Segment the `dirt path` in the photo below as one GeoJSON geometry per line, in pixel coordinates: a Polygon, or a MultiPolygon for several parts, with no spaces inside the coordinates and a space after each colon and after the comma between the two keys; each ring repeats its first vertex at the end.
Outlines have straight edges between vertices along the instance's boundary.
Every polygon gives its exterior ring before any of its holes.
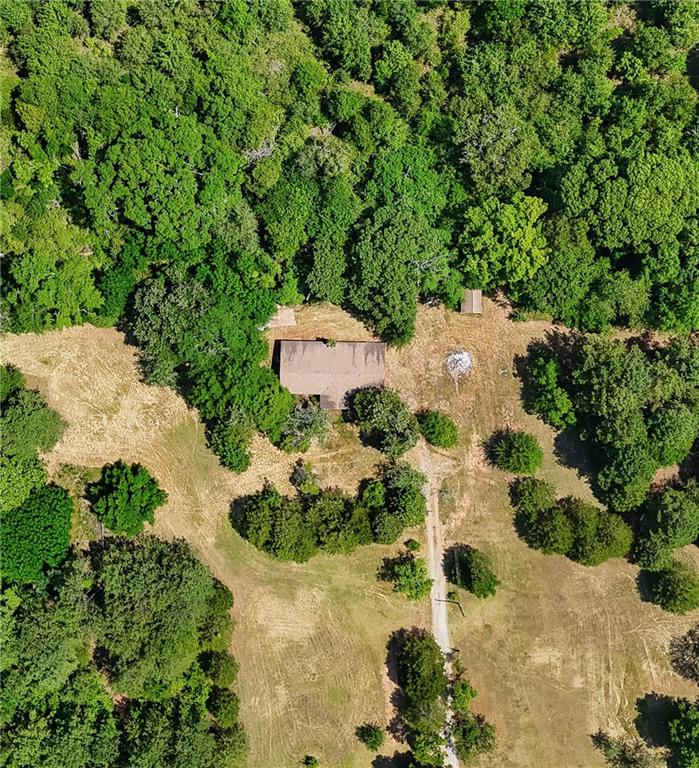
{"type": "MultiPolygon", "coordinates": [[[[430,578],[434,581],[430,595],[433,634],[446,659],[445,666],[448,676],[451,671],[451,664],[449,660],[451,652],[446,598],[447,594],[447,583],[443,567],[444,548],[441,522],[439,516],[439,480],[430,458],[430,454],[427,446],[421,443],[419,458],[421,470],[428,479],[423,491],[427,502],[427,522],[426,527],[427,549],[427,561],[430,578]]],[[[459,762],[452,744],[448,741],[445,750],[445,757],[447,768],[459,768],[459,762]]],[[[451,703],[447,704],[447,727],[452,719],[451,703]]]]}

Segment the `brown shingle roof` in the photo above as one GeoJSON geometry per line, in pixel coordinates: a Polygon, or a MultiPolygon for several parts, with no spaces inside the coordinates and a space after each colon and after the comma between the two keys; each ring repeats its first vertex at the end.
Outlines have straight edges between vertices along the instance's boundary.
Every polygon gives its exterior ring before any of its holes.
{"type": "Polygon", "coordinates": [[[348,392],[359,387],[383,385],[385,373],[385,344],[378,342],[336,342],[334,347],[320,341],[280,340],[279,371],[281,383],[294,394],[319,395],[321,407],[328,409],[340,409],[345,407],[345,397],[348,392]]]}

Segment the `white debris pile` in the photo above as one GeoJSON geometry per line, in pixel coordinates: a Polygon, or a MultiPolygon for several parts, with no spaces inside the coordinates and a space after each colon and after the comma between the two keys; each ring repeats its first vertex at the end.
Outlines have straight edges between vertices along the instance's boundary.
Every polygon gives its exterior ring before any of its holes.
{"type": "Polygon", "coordinates": [[[457,350],[449,355],[446,359],[444,365],[446,370],[458,385],[458,380],[469,373],[473,366],[473,361],[471,356],[466,350],[457,350]]]}

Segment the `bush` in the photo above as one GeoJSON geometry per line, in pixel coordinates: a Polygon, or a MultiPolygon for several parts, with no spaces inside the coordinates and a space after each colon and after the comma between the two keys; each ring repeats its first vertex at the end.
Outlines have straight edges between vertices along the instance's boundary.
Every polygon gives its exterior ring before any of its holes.
{"type": "Polygon", "coordinates": [[[58,566],[69,552],[71,519],[73,506],[70,496],[63,488],[51,484],[35,488],[21,505],[5,512],[0,519],[0,539],[2,543],[0,569],[5,578],[22,583],[41,581],[44,575],[44,566],[58,566]]]}
{"type": "Polygon", "coordinates": [[[239,700],[236,694],[228,689],[215,687],[209,695],[207,702],[207,709],[220,727],[226,729],[233,727],[236,723],[238,719],[239,707],[239,700]]]}
{"type": "Polygon", "coordinates": [[[530,546],[547,554],[557,554],[566,555],[572,550],[574,542],[574,536],[572,524],[562,508],[557,504],[530,517],[525,524],[525,539],[530,546]]]}
{"type": "Polygon", "coordinates": [[[536,438],[532,435],[524,432],[506,431],[497,434],[492,441],[492,457],[495,464],[502,470],[517,474],[532,475],[539,469],[543,461],[543,452],[536,438]]]}
{"type": "Polygon", "coordinates": [[[413,538],[408,538],[404,543],[405,548],[410,552],[415,552],[421,550],[421,545],[417,540],[413,538]]]}
{"type": "Polygon", "coordinates": [[[543,480],[530,477],[516,479],[512,486],[512,500],[517,509],[525,515],[530,516],[551,508],[556,504],[556,496],[554,486],[543,480]]]}
{"type": "Polygon", "coordinates": [[[681,699],[674,703],[674,711],[668,724],[669,736],[669,744],[672,756],[680,768],[699,768],[699,701],[693,703],[685,699],[681,699]]]}
{"type": "Polygon", "coordinates": [[[570,499],[566,504],[566,513],[571,523],[573,534],[573,545],[568,554],[570,558],[584,565],[597,565],[613,557],[625,557],[629,552],[633,537],[630,527],[617,515],[602,510],[579,499],[570,499]]]}
{"type": "Polygon", "coordinates": [[[419,425],[415,416],[403,403],[397,393],[388,389],[370,387],[358,391],[352,396],[350,404],[350,417],[359,428],[361,437],[364,442],[377,448],[390,457],[397,457],[413,446],[417,441],[420,431],[419,425]]]}
{"type": "Polygon", "coordinates": [[[383,729],[376,724],[370,723],[366,723],[357,727],[356,732],[357,737],[362,741],[369,750],[376,751],[383,746],[385,739],[385,733],[383,729]]]}
{"type": "Polygon", "coordinates": [[[299,451],[304,452],[308,450],[313,439],[322,440],[329,428],[329,419],[327,414],[315,400],[303,400],[295,405],[289,414],[282,428],[282,434],[279,446],[283,451],[294,452],[299,451]]]}
{"type": "Polygon", "coordinates": [[[250,462],[249,447],[252,439],[253,431],[250,419],[239,417],[219,422],[214,426],[209,435],[209,443],[213,451],[219,458],[224,467],[241,474],[249,467],[250,462]]]}
{"type": "Polygon", "coordinates": [[[437,411],[421,411],[417,417],[420,430],[427,442],[438,447],[445,448],[451,448],[457,445],[458,441],[458,428],[452,419],[447,415],[437,411]]]}
{"type": "Polygon", "coordinates": [[[406,464],[398,463],[385,465],[381,470],[378,479],[367,482],[359,493],[358,505],[366,509],[370,519],[374,541],[385,544],[390,544],[396,541],[405,527],[413,527],[422,523],[426,514],[426,502],[422,489],[426,479],[424,475],[406,464]]]}
{"type": "Polygon", "coordinates": [[[550,349],[531,353],[529,357],[526,373],[525,398],[528,409],[539,416],[545,421],[555,427],[562,428],[575,424],[576,419],[571,400],[568,394],[559,384],[560,374],[559,364],[550,349]]]}
{"type": "Polygon", "coordinates": [[[239,666],[235,658],[225,651],[218,651],[205,654],[202,660],[202,667],[209,678],[218,688],[227,688],[235,682],[239,670],[239,666]]]}
{"type": "Polygon", "coordinates": [[[657,570],[669,565],[673,551],[693,542],[699,537],[699,487],[695,481],[690,481],[683,486],[666,488],[650,497],[647,502],[641,516],[641,531],[636,556],[640,565],[649,570],[657,570]]]}
{"type": "Polygon", "coordinates": [[[433,582],[429,577],[425,561],[409,553],[405,553],[395,558],[384,558],[382,567],[379,571],[379,578],[393,583],[394,591],[405,595],[412,600],[420,600],[429,594],[433,582]]]}
{"type": "Polygon", "coordinates": [[[641,739],[614,738],[601,731],[593,736],[593,742],[602,753],[607,763],[614,768],[659,768],[660,761],[641,739]]]}
{"type": "Polygon", "coordinates": [[[675,559],[669,566],[657,572],[651,582],[651,594],[654,601],[666,610],[675,613],[683,614],[699,607],[699,576],[694,568],[675,559]]]}
{"type": "Polygon", "coordinates": [[[465,544],[457,544],[450,550],[450,560],[448,570],[449,581],[459,587],[467,589],[479,598],[483,598],[494,595],[500,582],[492,569],[490,558],[483,552],[465,544]]]}
{"type": "Polygon", "coordinates": [[[113,464],[103,467],[100,480],[89,485],[86,493],[95,514],[113,533],[134,536],[142,530],[145,522],[154,523],[154,510],[166,502],[167,496],[159,487],[155,480],[144,467],[137,464],[127,465],[120,460],[113,464]]]}
{"type": "Polygon", "coordinates": [[[466,761],[478,754],[492,751],[495,746],[495,728],[480,715],[468,714],[457,714],[454,718],[451,725],[451,733],[456,752],[460,760],[466,761]]]}
{"type": "Polygon", "coordinates": [[[414,630],[407,632],[403,632],[399,638],[397,661],[398,682],[402,689],[405,700],[405,718],[413,728],[418,729],[423,721],[429,718],[437,705],[443,700],[446,693],[447,680],[444,668],[444,657],[433,636],[424,630],[414,630]]]}

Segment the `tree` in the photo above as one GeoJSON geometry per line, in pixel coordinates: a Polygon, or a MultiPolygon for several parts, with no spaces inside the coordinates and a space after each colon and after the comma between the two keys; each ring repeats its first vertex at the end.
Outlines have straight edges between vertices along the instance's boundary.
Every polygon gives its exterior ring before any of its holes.
{"type": "Polygon", "coordinates": [[[451,418],[445,414],[437,411],[427,411],[418,412],[417,418],[419,423],[421,433],[430,444],[443,448],[450,448],[455,446],[458,441],[458,428],[451,418]]]}
{"type": "Polygon", "coordinates": [[[593,738],[594,743],[602,753],[607,763],[614,768],[659,768],[660,761],[641,739],[614,738],[600,730],[593,738]]]}
{"type": "Polygon", "coordinates": [[[370,751],[377,751],[383,746],[385,739],[385,732],[380,726],[374,723],[366,723],[357,727],[356,732],[357,736],[365,745],[370,751]]]}
{"type": "Polygon", "coordinates": [[[489,723],[480,715],[468,714],[458,714],[454,719],[451,726],[451,731],[457,755],[462,760],[466,761],[478,754],[492,751],[495,747],[495,727],[489,723]]]}
{"type": "Polygon", "coordinates": [[[114,689],[130,696],[162,699],[167,697],[173,686],[180,684],[200,652],[200,632],[209,611],[215,588],[212,577],[183,541],[165,542],[151,536],[138,540],[110,539],[101,544],[92,543],[90,555],[96,573],[95,642],[102,652],[105,670],[114,689]]]}
{"type": "Polygon", "coordinates": [[[88,486],[86,493],[95,514],[113,533],[134,536],[141,532],[145,521],[153,525],[155,509],[166,502],[167,494],[160,489],[156,481],[145,468],[137,464],[128,465],[120,460],[112,464],[103,466],[100,480],[88,486]]]}
{"type": "Polygon", "coordinates": [[[442,653],[432,635],[422,630],[403,631],[399,639],[397,660],[398,670],[398,680],[405,698],[405,716],[411,726],[419,732],[421,723],[431,719],[435,709],[445,696],[447,681],[444,669],[444,659],[442,653]]]}
{"type": "Polygon", "coordinates": [[[695,609],[699,606],[699,577],[693,568],[681,561],[673,560],[668,566],[655,573],[651,585],[651,594],[654,601],[668,611],[682,614],[695,609]]]}
{"type": "Polygon", "coordinates": [[[674,711],[668,725],[670,749],[673,757],[681,768],[697,768],[699,764],[699,703],[693,702],[682,699],[675,703],[674,711]]]}
{"type": "Polygon", "coordinates": [[[547,245],[542,233],[540,218],[548,207],[538,198],[516,193],[510,202],[502,203],[495,198],[488,198],[482,204],[467,209],[459,242],[463,275],[466,283],[480,286],[485,290],[491,290],[504,284],[516,291],[522,283],[533,277],[547,259],[547,245]]]}
{"type": "Polygon", "coordinates": [[[483,598],[494,595],[500,582],[492,569],[490,558],[483,552],[465,544],[458,544],[450,549],[448,564],[448,575],[449,581],[458,587],[464,588],[473,593],[476,597],[483,598]]]}
{"type": "Polygon", "coordinates": [[[285,451],[300,451],[304,452],[309,449],[312,439],[322,441],[329,428],[329,420],[326,412],[322,410],[319,404],[313,400],[304,400],[296,405],[289,414],[282,428],[282,434],[280,446],[285,451]]]}
{"type": "Polygon", "coordinates": [[[650,570],[657,570],[669,565],[673,551],[694,542],[699,536],[699,498],[696,481],[689,481],[686,486],[677,488],[669,487],[651,495],[642,512],[641,523],[642,529],[637,546],[636,559],[643,567],[650,570]]]}
{"type": "Polygon", "coordinates": [[[543,461],[543,452],[536,438],[532,435],[524,432],[510,431],[505,431],[496,434],[492,441],[492,454],[494,462],[499,468],[505,471],[518,474],[534,474],[540,467],[543,461]]]}
{"type": "Polygon", "coordinates": [[[392,390],[374,387],[369,387],[358,391],[351,397],[350,410],[352,420],[358,426],[363,440],[391,457],[397,457],[413,446],[417,441],[419,434],[419,425],[416,418],[403,403],[397,393],[392,390]]]}
{"type": "Polygon", "coordinates": [[[22,583],[39,582],[44,578],[45,566],[57,566],[66,558],[70,544],[70,531],[73,506],[70,496],[63,488],[51,484],[35,487],[21,505],[5,512],[0,519],[0,538],[2,542],[2,558],[1,569],[4,576],[10,580],[22,583]]]}
{"type": "Polygon", "coordinates": [[[379,571],[379,578],[393,583],[394,591],[405,595],[411,600],[421,600],[429,594],[433,581],[429,578],[426,564],[423,558],[418,558],[407,552],[395,558],[384,558],[382,566],[379,571]]]}
{"type": "Polygon", "coordinates": [[[560,376],[560,369],[556,359],[545,352],[533,353],[529,356],[526,374],[528,392],[527,397],[527,406],[548,423],[557,428],[563,428],[575,424],[576,419],[571,400],[568,394],[559,384],[560,376]]]}
{"type": "Polygon", "coordinates": [[[10,394],[3,405],[2,420],[3,439],[2,444],[2,453],[8,457],[25,457],[34,455],[36,451],[47,452],[53,447],[62,434],[65,426],[58,414],[47,406],[44,398],[38,393],[21,387],[10,394]]]}
{"type": "Polygon", "coordinates": [[[682,402],[672,401],[659,407],[651,413],[648,426],[649,434],[649,442],[651,453],[659,465],[668,466],[682,462],[688,455],[699,432],[699,416],[682,402]]]}
{"type": "Polygon", "coordinates": [[[629,552],[633,537],[631,529],[619,516],[602,510],[579,499],[568,499],[565,506],[566,514],[570,521],[573,534],[573,545],[568,554],[572,559],[585,565],[597,565],[613,557],[625,557],[629,552]]]}

